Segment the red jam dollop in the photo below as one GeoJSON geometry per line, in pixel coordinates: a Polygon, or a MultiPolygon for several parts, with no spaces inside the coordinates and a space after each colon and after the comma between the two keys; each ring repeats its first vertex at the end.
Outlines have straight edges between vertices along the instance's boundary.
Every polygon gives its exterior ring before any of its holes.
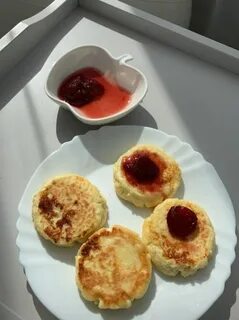
{"type": "Polygon", "coordinates": [[[127,174],[131,176],[139,183],[143,183],[143,184],[152,182],[158,177],[159,173],[159,169],[155,162],[151,160],[147,154],[138,152],[124,159],[123,160],[123,168],[126,173],[127,174]]]}
{"type": "Polygon", "coordinates": [[[158,192],[161,188],[164,182],[163,172],[166,167],[165,161],[157,154],[148,150],[139,150],[134,152],[128,156],[123,157],[121,164],[121,169],[123,173],[129,184],[139,189],[143,192],[158,192]]]}
{"type": "Polygon", "coordinates": [[[62,99],[71,104],[75,106],[80,107],[97,99],[101,97],[104,93],[104,88],[97,80],[86,77],[84,74],[77,74],[75,75],[71,75],[68,79],[64,80],[59,89],[58,95],[62,99]]]}
{"type": "Polygon", "coordinates": [[[170,233],[175,236],[181,238],[185,238],[190,235],[196,230],[197,224],[197,217],[195,213],[190,209],[186,207],[182,206],[175,206],[171,207],[167,215],[167,222],[170,233]]]}
{"type": "Polygon", "coordinates": [[[102,72],[94,68],[88,67],[79,70],[68,76],[61,84],[58,90],[58,97],[72,105],[77,111],[86,116],[92,118],[99,118],[108,116],[118,112],[125,108],[129,101],[130,101],[131,95],[128,91],[122,88],[116,84],[109,81],[102,72]]]}

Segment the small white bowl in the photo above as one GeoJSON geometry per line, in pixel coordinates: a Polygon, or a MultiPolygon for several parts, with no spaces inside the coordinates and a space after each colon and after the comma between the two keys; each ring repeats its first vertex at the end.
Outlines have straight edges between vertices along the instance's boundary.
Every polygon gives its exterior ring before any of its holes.
{"type": "Polygon", "coordinates": [[[145,95],[148,87],[146,78],[142,72],[128,65],[126,61],[133,59],[132,55],[126,54],[114,59],[111,54],[106,49],[91,45],[85,46],[79,47],[67,53],[56,62],[51,69],[46,82],[45,89],[48,96],[57,103],[61,105],[66,109],[72,112],[75,117],[85,123],[93,125],[105,124],[116,120],[126,115],[130,112],[141,102],[145,95]],[[112,115],[100,118],[90,118],[80,113],[80,108],[78,113],[75,108],[65,101],[60,99],[57,94],[58,89],[63,80],[69,75],[78,70],[86,67],[92,67],[101,71],[106,77],[108,79],[114,82],[123,88],[129,91],[132,95],[128,105],[121,111],[112,115]]]}

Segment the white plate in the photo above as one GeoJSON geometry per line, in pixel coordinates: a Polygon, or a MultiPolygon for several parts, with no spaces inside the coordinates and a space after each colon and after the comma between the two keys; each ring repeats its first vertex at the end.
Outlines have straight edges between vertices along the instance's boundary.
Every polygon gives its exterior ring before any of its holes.
{"type": "Polygon", "coordinates": [[[137,316],[137,319],[190,320],[199,318],[223,292],[225,282],[230,274],[230,268],[235,256],[234,248],[236,243],[235,228],[235,215],[230,199],[224,186],[212,165],[205,161],[201,155],[193,150],[190,145],[182,142],[177,138],[153,129],[133,126],[104,127],[97,131],[91,131],[84,135],[76,137],[71,141],[64,144],[44,161],[35,172],[27,186],[19,205],[20,216],[17,225],[19,232],[17,243],[20,250],[20,260],[25,269],[27,279],[35,294],[46,307],[60,319],[69,320],[89,319],[127,320],[137,316]],[[138,143],[149,143],[157,145],[163,148],[177,160],[182,170],[183,178],[183,185],[176,196],[195,201],[207,210],[215,229],[217,250],[215,256],[206,269],[200,271],[190,279],[171,279],[154,272],[150,287],[144,298],[136,301],[130,309],[114,311],[106,310],[102,311],[91,303],[85,302],[80,296],[75,283],[74,257],[78,247],[68,249],[58,248],[39,238],[32,223],[31,214],[32,196],[45,181],[55,175],[72,172],[85,176],[101,190],[107,200],[109,208],[109,217],[108,224],[122,224],[140,233],[144,217],[149,214],[149,210],[137,209],[119,200],[115,194],[112,179],[112,165],[120,155],[129,148],[138,143]]]}

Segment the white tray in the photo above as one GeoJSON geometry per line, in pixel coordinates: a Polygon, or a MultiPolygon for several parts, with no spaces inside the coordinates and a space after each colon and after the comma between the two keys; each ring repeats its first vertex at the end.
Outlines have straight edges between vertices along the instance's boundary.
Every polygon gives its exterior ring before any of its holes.
{"type": "MultiPolygon", "coordinates": [[[[141,125],[160,129],[189,143],[214,165],[230,194],[238,213],[238,184],[237,163],[239,163],[238,127],[239,111],[238,105],[239,97],[239,55],[237,51],[172,24],[161,19],[142,12],[117,1],[91,0],[78,1],[74,0],[58,0],[34,17],[19,24],[0,41],[0,77],[0,140],[1,160],[0,199],[1,203],[0,230],[1,257],[0,314],[4,320],[21,319],[39,319],[50,320],[54,319],[31,292],[18,260],[18,251],[15,246],[16,234],[17,206],[26,184],[33,172],[46,156],[77,134],[82,134],[93,128],[79,122],[68,113],[62,110],[45,95],[44,85],[49,69],[53,62],[66,52],[77,46],[90,43],[106,47],[116,57],[128,52],[134,56],[132,65],[142,70],[148,79],[149,90],[141,107],[127,117],[117,122],[117,125],[141,125]]],[[[232,272],[222,296],[202,318],[203,320],[220,319],[237,319],[239,304],[236,300],[236,290],[239,284],[236,260],[232,267],[232,272]]]]}

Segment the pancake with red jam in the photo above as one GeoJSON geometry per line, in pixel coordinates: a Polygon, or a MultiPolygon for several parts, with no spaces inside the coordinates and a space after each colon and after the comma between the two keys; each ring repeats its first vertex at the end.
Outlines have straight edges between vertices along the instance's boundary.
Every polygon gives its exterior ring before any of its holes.
{"type": "Polygon", "coordinates": [[[35,227],[41,236],[59,246],[70,246],[77,242],[83,242],[94,232],[100,228],[105,224],[107,217],[107,208],[106,201],[100,193],[98,189],[85,178],[77,175],[68,175],[64,176],[59,176],[55,177],[42,186],[40,190],[34,195],[33,199],[32,214],[35,227]]]}
{"type": "Polygon", "coordinates": [[[194,203],[190,201],[175,199],[168,199],[156,207],[151,215],[144,221],[142,233],[142,239],[149,251],[152,261],[158,270],[169,276],[175,276],[180,273],[183,277],[190,276],[200,269],[206,267],[213,253],[215,245],[215,235],[213,227],[209,218],[205,210],[194,203]]]}
{"type": "Polygon", "coordinates": [[[120,157],[114,166],[114,184],[117,195],[123,199],[132,203],[138,207],[154,207],[166,199],[173,196],[179,187],[181,180],[181,172],[177,162],[161,149],[151,145],[137,145],[129,150],[120,157]]]}

